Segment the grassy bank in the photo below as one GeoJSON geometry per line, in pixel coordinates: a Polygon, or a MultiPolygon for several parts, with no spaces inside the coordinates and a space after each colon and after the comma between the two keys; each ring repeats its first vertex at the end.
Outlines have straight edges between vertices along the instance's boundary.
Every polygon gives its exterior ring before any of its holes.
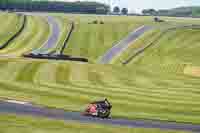
{"type": "Polygon", "coordinates": [[[8,46],[8,47],[0,51],[0,54],[4,55],[8,54],[10,55],[21,56],[21,54],[31,51],[31,50],[39,47],[47,40],[49,32],[51,32],[48,30],[50,30],[48,25],[44,18],[33,16],[28,16],[27,18],[27,22],[24,29],[19,36],[14,39],[8,46]]]}
{"type": "Polygon", "coordinates": [[[82,111],[86,104],[94,100],[100,99],[107,96],[113,104],[113,117],[120,117],[132,119],[135,118],[152,119],[193,123],[200,123],[199,112],[199,91],[198,87],[199,85],[198,78],[188,77],[183,74],[172,73],[174,74],[168,73],[162,74],[153,72],[150,70],[146,70],[142,68],[124,68],[115,66],[93,65],[57,61],[59,62],[49,61],[25,60],[15,60],[11,61],[5,60],[1,62],[1,67],[0,71],[2,76],[0,79],[0,96],[3,98],[8,98],[29,101],[35,103],[53,107],[62,108],[74,111],[82,111]],[[9,73],[13,73],[11,77],[9,73]]]}
{"type": "Polygon", "coordinates": [[[101,56],[116,43],[123,38],[130,32],[139,27],[145,23],[150,23],[151,19],[150,17],[135,17],[113,16],[105,16],[83,15],[77,15],[71,16],[69,15],[67,16],[70,20],[75,21],[75,29],[69,42],[68,47],[65,51],[66,54],[69,54],[77,56],[82,56],[88,58],[93,62],[94,62],[101,56]],[[98,25],[93,23],[95,20],[98,21],[98,25]],[[102,22],[105,24],[100,24],[100,22],[102,22]]]}
{"type": "Polygon", "coordinates": [[[8,13],[0,13],[1,28],[0,33],[0,46],[4,44],[7,41],[19,31],[21,26],[23,23],[23,17],[16,14],[8,13]]]}
{"type": "Polygon", "coordinates": [[[164,131],[157,129],[151,129],[133,128],[129,128],[117,126],[95,125],[97,124],[83,124],[67,121],[58,121],[41,118],[25,117],[19,117],[8,115],[3,115],[5,116],[0,116],[0,132],[5,133],[9,133],[13,132],[18,133],[23,133],[27,132],[32,133],[36,133],[40,132],[45,133],[64,133],[68,132],[73,133],[89,133],[93,132],[98,133],[119,133],[123,132],[130,133],[185,133],[187,132],[180,131],[176,131],[168,130],[164,131]]]}
{"type": "MultiPolygon", "coordinates": [[[[200,103],[199,76],[198,72],[199,70],[199,39],[200,31],[197,29],[182,29],[170,32],[161,38],[157,43],[135,58],[125,67],[114,65],[110,65],[88,64],[60,61],[21,59],[0,59],[0,97],[29,101],[38,104],[54,107],[61,108],[72,111],[82,111],[85,105],[91,101],[107,97],[113,104],[113,109],[112,113],[113,117],[121,117],[131,119],[150,119],[183,122],[200,124],[200,103]]],[[[109,18],[102,16],[95,17],[95,16],[74,15],[68,17],[75,20],[78,28],[74,33],[68,48],[64,51],[69,54],[85,56],[94,61],[105,51],[112,46],[112,42],[123,34],[127,33],[131,29],[135,26],[144,22],[148,22],[150,18],[143,17],[135,19],[137,17],[128,17],[120,22],[120,17],[113,17],[109,18]],[[105,24],[101,25],[87,24],[96,19],[104,20],[105,24]],[[112,25],[116,23],[124,26],[116,28],[112,25]],[[97,31],[102,31],[95,34],[89,31],[97,31]],[[107,38],[103,38],[105,32],[107,38]],[[105,45],[103,40],[109,43],[105,45]],[[79,45],[78,41],[82,42],[82,45],[79,45]],[[133,25],[131,24],[133,20],[133,25]],[[112,39],[112,41],[107,40],[112,39]]],[[[137,49],[143,46],[157,34],[157,31],[152,31],[145,34],[142,38],[138,40],[133,48],[129,49],[122,59],[123,60],[130,56],[133,50],[137,49]]],[[[38,35],[32,36],[37,31],[27,32],[32,30],[30,29],[38,30],[40,29],[31,28],[23,34],[32,39],[31,44],[42,44],[33,41],[37,40],[35,36],[42,38],[38,35]]],[[[22,50],[23,45],[13,45],[12,48],[7,49],[9,53],[17,53],[22,50]]],[[[29,45],[26,43],[31,48],[36,45],[29,45]]],[[[29,24],[31,19],[37,18],[29,18],[29,24]]],[[[22,37],[19,41],[23,41],[22,37]]],[[[24,42],[18,44],[26,44],[24,42]]]]}

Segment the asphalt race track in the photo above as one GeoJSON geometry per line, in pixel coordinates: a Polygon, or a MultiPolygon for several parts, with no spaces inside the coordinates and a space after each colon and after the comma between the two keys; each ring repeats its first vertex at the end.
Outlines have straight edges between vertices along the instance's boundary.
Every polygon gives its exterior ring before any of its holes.
{"type": "Polygon", "coordinates": [[[32,51],[31,53],[36,54],[48,54],[49,51],[47,50],[55,48],[57,44],[58,38],[59,40],[60,32],[60,28],[58,23],[54,17],[52,16],[47,16],[47,20],[51,28],[51,33],[48,39],[42,47],[38,49],[32,51]]]}
{"type": "Polygon", "coordinates": [[[95,118],[83,116],[80,113],[76,112],[67,112],[63,110],[55,109],[50,109],[38,106],[32,105],[33,104],[14,103],[6,101],[0,101],[0,113],[2,114],[7,113],[5,114],[9,114],[26,115],[38,117],[44,117],[59,120],[73,121],[77,121],[83,123],[92,123],[103,124],[119,126],[135,127],[140,128],[158,128],[168,130],[170,129],[175,130],[182,130],[196,132],[200,132],[200,125],[185,124],[181,123],[157,121],[143,120],[135,120],[115,119],[105,119],[95,118]]]}
{"type": "Polygon", "coordinates": [[[125,38],[116,44],[109,50],[104,54],[106,55],[103,55],[99,61],[100,64],[106,64],[110,63],[111,60],[120,53],[124,51],[128,46],[132,44],[133,40],[134,42],[135,40],[146,32],[152,29],[152,27],[148,26],[142,26],[132,32],[125,38]]]}

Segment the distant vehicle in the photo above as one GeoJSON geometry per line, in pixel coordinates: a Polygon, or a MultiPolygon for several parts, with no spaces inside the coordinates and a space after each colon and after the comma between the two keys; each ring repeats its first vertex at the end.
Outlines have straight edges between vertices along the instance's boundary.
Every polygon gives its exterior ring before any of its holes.
{"type": "Polygon", "coordinates": [[[94,20],[94,21],[87,23],[90,24],[104,24],[104,21],[94,20]]]}
{"type": "Polygon", "coordinates": [[[106,99],[102,101],[98,101],[90,103],[87,107],[83,113],[83,115],[88,116],[103,118],[109,118],[111,113],[112,106],[110,102],[106,99]]]}
{"type": "Polygon", "coordinates": [[[157,17],[155,17],[154,20],[156,22],[165,22],[165,21],[157,17]]]}

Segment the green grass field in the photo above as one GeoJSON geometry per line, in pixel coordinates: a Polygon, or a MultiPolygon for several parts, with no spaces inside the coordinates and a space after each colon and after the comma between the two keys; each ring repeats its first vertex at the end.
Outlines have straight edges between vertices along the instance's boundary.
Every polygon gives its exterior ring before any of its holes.
{"type": "Polygon", "coordinates": [[[68,34],[70,29],[69,30],[70,26],[68,19],[65,17],[56,17],[60,27],[61,31],[61,35],[54,50],[56,50],[58,53],[62,48],[62,47],[64,44],[66,38],[68,34]]]}
{"type": "Polygon", "coordinates": [[[123,132],[130,133],[188,133],[186,132],[167,130],[163,131],[158,129],[148,129],[132,128],[128,128],[124,127],[103,125],[91,124],[82,124],[74,122],[58,121],[48,119],[28,117],[17,117],[13,115],[6,115],[2,116],[1,114],[0,119],[0,132],[5,133],[9,133],[13,132],[18,133],[44,133],[64,133],[68,132],[73,133],[93,133],[91,132],[100,133],[119,133],[123,132]]]}
{"type": "Polygon", "coordinates": [[[117,16],[119,17],[113,16],[93,16],[95,15],[87,16],[86,15],[74,16],[68,15],[67,17],[71,20],[75,21],[75,29],[73,33],[72,37],[69,42],[67,49],[65,51],[66,54],[69,54],[77,56],[82,56],[88,58],[91,62],[95,62],[101,56],[110,48],[116,43],[123,38],[128,35],[128,33],[146,23],[150,23],[151,19],[150,17],[131,17],[117,16]],[[104,24],[90,24],[95,20],[104,22],[104,24]]]}
{"type": "MultiPolygon", "coordinates": [[[[51,33],[51,28],[44,17],[34,16],[27,16],[27,22],[24,29],[20,35],[16,38],[4,49],[0,51],[0,54],[5,55],[9,55],[20,56],[25,53],[31,52],[31,51],[39,48],[42,47],[45,42],[48,38],[51,33]]],[[[67,20],[66,20],[61,17],[57,17],[56,20],[58,21],[61,31],[61,36],[60,36],[55,48],[54,49],[50,49],[49,51],[53,51],[61,48],[68,33],[68,24],[67,20]]]]}
{"type": "Polygon", "coordinates": [[[24,53],[29,52],[33,49],[40,47],[47,39],[49,34],[49,27],[47,23],[43,18],[39,17],[28,16],[27,18],[27,22],[24,29],[20,35],[16,38],[4,49],[0,51],[0,54],[5,55],[7,54],[12,55],[20,56],[24,53]]]}
{"type": "Polygon", "coordinates": [[[144,48],[150,44],[155,40],[162,35],[162,33],[164,29],[158,28],[159,29],[155,28],[157,29],[153,29],[145,33],[135,41],[124,51],[118,56],[112,60],[111,64],[119,65],[123,65],[124,63],[129,61],[130,59],[131,58],[138,53],[138,51],[142,50],[144,48]]]}
{"type": "Polygon", "coordinates": [[[179,29],[177,30],[171,31],[167,33],[156,43],[142,54],[136,58],[129,64],[130,66],[135,65],[145,66],[147,69],[149,65],[150,67],[151,65],[151,69],[155,69],[166,66],[170,66],[170,65],[175,67],[176,65],[178,66],[182,65],[184,66],[188,64],[188,65],[199,66],[198,58],[199,56],[199,51],[198,53],[199,45],[199,38],[200,33],[199,29],[179,29]]]}
{"type": "Polygon", "coordinates": [[[18,30],[19,32],[19,30],[23,23],[23,17],[21,16],[15,15],[17,14],[7,13],[0,13],[0,20],[2,20],[1,23],[0,38],[0,46],[4,44],[7,41],[14,35],[15,35],[18,30]]]}
{"type": "MultiPolygon", "coordinates": [[[[69,25],[68,19],[67,19],[63,17],[57,16],[53,19],[55,19],[55,21],[57,21],[60,31],[58,40],[57,40],[55,45],[52,48],[44,49],[41,51],[52,53],[52,52],[55,53],[53,52],[59,53],[59,52],[63,46],[66,38],[68,34],[70,27],[70,23],[69,25]]],[[[52,27],[49,25],[50,32],[48,37],[51,36],[51,32],[52,34],[51,29],[52,27]]],[[[44,43],[41,46],[41,43],[39,48],[42,48],[44,43]]],[[[47,33],[47,28],[46,30],[44,29],[47,33]]],[[[44,18],[42,19],[47,19],[48,18],[44,18]]],[[[46,21],[48,20],[44,20],[46,21]]],[[[48,25],[48,22],[47,23],[48,25]]]]}
{"type": "MultiPolygon", "coordinates": [[[[168,32],[154,45],[135,58],[125,66],[120,65],[135,52],[140,48],[146,45],[160,34],[162,29],[162,24],[155,25],[161,28],[146,33],[140,38],[126,51],[110,65],[90,64],[79,63],[63,61],[36,60],[20,58],[16,59],[10,59],[0,58],[0,95],[1,99],[13,99],[31,102],[50,107],[54,107],[72,111],[82,111],[87,103],[106,97],[113,103],[112,117],[116,118],[139,119],[147,119],[182,122],[200,124],[200,102],[199,104],[200,96],[199,84],[200,71],[198,59],[199,55],[199,41],[200,29],[181,29],[168,32]]],[[[152,24],[152,17],[125,17],[121,16],[108,18],[103,16],[83,15],[67,15],[66,18],[62,15],[57,18],[60,25],[68,29],[69,21],[75,20],[76,24],[76,28],[64,53],[90,58],[91,62],[95,62],[105,51],[112,47],[113,43],[129,33],[128,32],[137,27],[144,24],[152,24]],[[87,23],[97,19],[105,21],[105,25],[95,25],[87,23]]],[[[0,51],[0,54],[9,54],[18,56],[27,51],[40,47],[48,37],[50,29],[44,18],[29,16],[25,30],[5,49],[0,51]]],[[[90,130],[79,124],[67,126],[76,132],[83,128],[88,133],[90,130]],[[82,127],[80,129],[76,125],[82,127]]],[[[60,50],[60,43],[61,45],[68,30],[62,30],[62,34],[56,48],[60,50]]],[[[176,25],[183,25],[179,19],[173,20],[168,18],[177,23],[163,24],[163,28],[176,25]]],[[[104,130],[101,126],[94,125],[94,130],[99,127],[103,133],[115,130],[109,127],[104,130]]],[[[186,20],[185,24],[193,24],[199,21],[193,20],[186,20]]],[[[144,130],[126,129],[132,132],[148,132],[144,130]]],[[[44,132],[48,132],[45,126],[46,120],[44,126],[39,124],[44,132]]],[[[14,126],[12,130],[19,128],[14,126]]],[[[29,131],[29,129],[19,129],[22,130],[29,131]]],[[[30,119],[26,121],[37,121],[30,119]]],[[[30,128],[38,128],[34,126],[30,128]]]]}
{"type": "MultiPolygon", "coordinates": [[[[182,106],[183,110],[182,114],[186,116],[195,116],[199,111],[196,104],[199,96],[199,86],[198,81],[200,76],[199,69],[199,64],[198,60],[199,54],[198,49],[199,51],[199,37],[200,33],[199,29],[179,29],[177,30],[171,31],[167,33],[161,38],[151,47],[140,54],[131,61],[126,67],[133,69],[139,69],[137,68],[143,69],[143,73],[148,72],[148,73],[141,83],[136,82],[137,85],[143,86],[143,88],[162,89],[168,92],[173,91],[173,94],[182,96],[181,97],[180,100],[186,104],[186,103],[192,107],[188,107],[185,105],[182,106]],[[190,113],[189,113],[185,110],[190,110],[190,113]]],[[[139,49],[136,47],[141,47],[148,44],[151,39],[155,37],[160,32],[156,32],[156,34],[152,34],[153,32],[147,34],[141,38],[135,43],[135,47],[131,48],[123,54],[119,59],[113,63],[119,64],[128,58],[139,49]]],[[[166,97],[172,97],[171,93],[166,93],[166,97]]],[[[136,81],[138,82],[140,77],[138,72],[136,81]]],[[[179,103],[176,95],[176,101],[173,103],[179,103]]],[[[177,106],[170,109],[175,111],[177,106]]],[[[168,100],[172,100],[171,98],[168,100]]],[[[200,118],[196,118],[199,120],[200,118]]]]}
{"type": "Polygon", "coordinates": [[[166,73],[164,75],[140,68],[125,68],[114,66],[93,65],[65,62],[44,61],[40,62],[32,60],[15,60],[11,61],[3,60],[0,62],[2,63],[0,71],[2,76],[0,79],[0,83],[1,87],[0,92],[1,97],[33,102],[34,103],[52,107],[62,108],[73,111],[82,111],[85,106],[88,102],[102,98],[107,96],[112,102],[114,106],[112,116],[115,117],[121,117],[131,119],[139,118],[142,119],[152,119],[194,123],[200,123],[199,112],[199,90],[194,87],[199,87],[198,78],[188,77],[182,74],[171,74],[166,73]],[[11,77],[9,73],[6,73],[9,71],[12,75],[11,77]]]}

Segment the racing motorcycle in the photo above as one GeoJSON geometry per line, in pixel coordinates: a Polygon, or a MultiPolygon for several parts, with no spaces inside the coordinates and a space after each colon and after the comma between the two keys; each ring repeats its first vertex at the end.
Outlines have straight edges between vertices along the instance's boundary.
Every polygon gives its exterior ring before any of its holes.
{"type": "Polygon", "coordinates": [[[109,118],[111,113],[112,106],[110,102],[109,103],[108,99],[104,99],[103,101],[96,101],[89,104],[83,113],[83,115],[88,116],[103,118],[109,118]]]}

